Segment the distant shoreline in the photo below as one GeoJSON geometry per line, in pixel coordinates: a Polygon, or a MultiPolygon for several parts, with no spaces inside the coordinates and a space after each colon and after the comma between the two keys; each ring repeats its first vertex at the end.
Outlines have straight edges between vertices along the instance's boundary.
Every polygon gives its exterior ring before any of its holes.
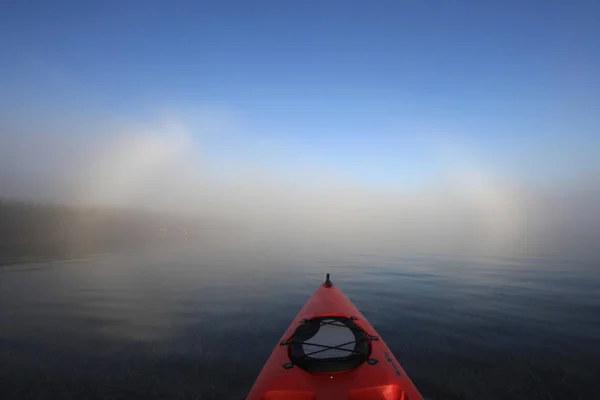
{"type": "Polygon", "coordinates": [[[184,218],[136,210],[83,207],[38,203],[9,199],[0,199],[0,265],[20,260],[38,259],[38,257],[65,258],[72,254],[101,249],[112,249],[127,246],[150,244],[167,240],[179,240],[198,236],[200,221],[195,221],[184,218]]]}

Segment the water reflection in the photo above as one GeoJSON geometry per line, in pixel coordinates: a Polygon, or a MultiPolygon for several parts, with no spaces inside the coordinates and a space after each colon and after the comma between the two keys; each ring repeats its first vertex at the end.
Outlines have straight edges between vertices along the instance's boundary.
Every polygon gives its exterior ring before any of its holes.
{"type": "Polygon", "coordinates": [[[591,373],[600,358],[600,300],[597,295],[600,279],[596,270],[585,265],[547,260],[482,257],[465,259],[425,255],[385,257],[370,254],[324,253],[293,246],[273,248],[222,242],[218,244],[153,246],[124,252],[99,253],[94,256],[8,266],[0,269],[0,393],[3,399],[44,398],[243,398],[282,332],[327,271],[376,327],[425,396],[442,399],[567,398],[600,398],[600,389],[591,373]]]}

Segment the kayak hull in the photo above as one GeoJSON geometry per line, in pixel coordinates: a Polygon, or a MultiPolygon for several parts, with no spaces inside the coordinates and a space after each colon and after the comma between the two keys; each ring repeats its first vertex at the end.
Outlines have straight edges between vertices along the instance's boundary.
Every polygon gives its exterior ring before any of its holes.
{"type": "Polygon", "coordinates": [[[325,400],[349,399],[354,400],[422,400],[422,397],[390,350],[372,326],[341,290],[331,283],[328,279],[323,285],[319,286],[298,314],[283,336],[279,345],[276,346],[248,395],[247,400],[325,400]],[[291,363],[288,344],[299,326],[312,318],[325,317],[348,317],[368,335],[370,350],[369,360],[352,369],[339,372],[311,373],[291,363]]]}

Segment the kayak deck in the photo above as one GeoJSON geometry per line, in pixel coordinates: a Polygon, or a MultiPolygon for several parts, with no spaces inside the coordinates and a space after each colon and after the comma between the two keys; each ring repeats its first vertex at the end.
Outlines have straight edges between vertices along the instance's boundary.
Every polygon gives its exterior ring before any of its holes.
{"type": "Polygon", "coordinates": [[[319,400],[323,399],[334,400],[339,399],[362,400],[422,400],[421,396],[396,359],[375,330],[366,319],[344,294],[329,279],[329,274],[325,283],[319,286],[298,314],[273,351],[248,396],[247,400],[319,400]]]}

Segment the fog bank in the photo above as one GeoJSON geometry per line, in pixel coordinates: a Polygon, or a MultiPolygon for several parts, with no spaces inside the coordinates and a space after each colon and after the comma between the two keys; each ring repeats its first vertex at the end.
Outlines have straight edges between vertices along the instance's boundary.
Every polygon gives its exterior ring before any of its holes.
{"type": "MultiPolygon", "coordinates": [[[[106,209],[123,209],[166,214],[193,221],[208,221],[234,228],[231,234],[245,240],[274,241],[284,238],[309,243],[321,243],[375,251],[522,252],[546,252],[591,256],[596,256],[595,244],[600,242],[600,218],[596,209],[600,201],[600,174],[534,182],[491,172],[482,166],[470,165],[467,159],[419,185],[375,184],[357,179],[342,170],[320,169],[319,165],[273,166],[255,159],[224,157],[214,152],[214,142],[236,148],[252,145],[252,140],[235,134],[226,118],[207,120],[191,129],[178,118],[168,117],[152,124],[104,123],[86,131],[77,130],[61,132],[43,130],[14,132],[5,127],[2,136],[4,145],[0,149],[0,197],[30,201],[106,209]]],[[[291,150],[272,147],[268,151],[279,151],[284,155],[291,150]]]]}

